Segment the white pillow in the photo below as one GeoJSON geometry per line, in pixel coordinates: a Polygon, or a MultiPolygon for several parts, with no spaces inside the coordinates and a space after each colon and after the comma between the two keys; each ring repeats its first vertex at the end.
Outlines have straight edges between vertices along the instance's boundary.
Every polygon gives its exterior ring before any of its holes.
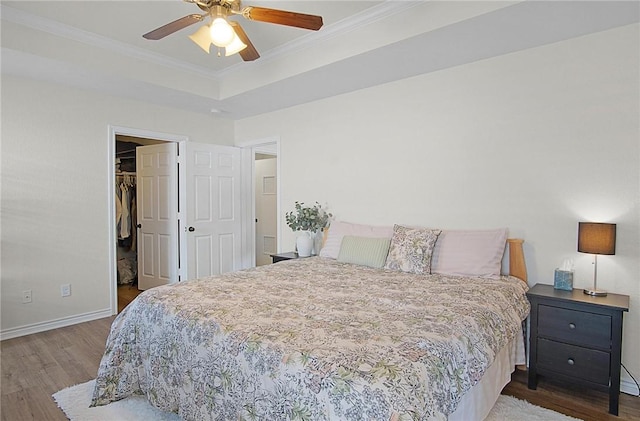
{"type": "Polygon", "coordinates": [[[466,276],[496,278],[500,276],[502,259],[506,245],[507,233],[507,228],[489,230],[443,230],[439,236],[434,249],[432,260],[431,273],[459,276],[466,276]]]}
{"type": "Polygon", "coordinates": [[[391,239],[393,235],[393,226],[377,226],[348,223],[350,222],[334,221],[330,225],[326,241],[320,252],[320,256],[337,259],[339,254],[342,241],[345,235],[358,237],[377,238],[386,238],[391,239]]]}

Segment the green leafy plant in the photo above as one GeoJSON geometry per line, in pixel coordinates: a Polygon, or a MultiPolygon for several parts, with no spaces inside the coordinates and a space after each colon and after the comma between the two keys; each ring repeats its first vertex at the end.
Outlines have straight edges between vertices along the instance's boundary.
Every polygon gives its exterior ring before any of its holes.
{"type": "Polygon", "coordinates": [[[294,231],[309,231],[315,233],[324,229],[327,225],[332,214],[325,211],[317,201],[314,206],[304,206],[304,203],[295,201],[295,211],[289,212],[286,213],[286,221],[288,226],[294,231]]]}

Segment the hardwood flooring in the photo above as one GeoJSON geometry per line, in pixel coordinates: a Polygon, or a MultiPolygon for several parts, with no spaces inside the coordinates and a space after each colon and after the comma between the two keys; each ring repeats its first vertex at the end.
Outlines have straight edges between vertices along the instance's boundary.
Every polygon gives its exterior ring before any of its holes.
{"type": "Polygon", "coordinates": [[[0,418],[4,421],[41,420],[54,421],[67,419],[63,412],[59,410],[51,395],[57,391],[70,386],[88,381],[96,377],[98,366],[103,353],[106,341],[113,318],[106,318],[58,329],[2,341],[0,345],[1,358],[1,395],[0,418]]]}
{"type": "MultiPolygon", "coordinates": [[[[0,421],[25,421],[32,420],[63,421],[67,419],[50,396],[61,389],[91,380],[95,377],[113,318],[111,317],[50,331],[7,340],[0,342],[1,364],[1,394],[0,421]]],[[[624,394],[620,395],[620,417],[608,414],[608,397],[606,393],[573,388],[549,382],[541,377],[537,391],[528,390],[526,383],[526,372],[517,370],[502,393],[587,421],[640,421],[640,398],[624,394]]],[[[123,286],[117,290],[122,297],[122,304],[130,302],[138,292],[136,287],[123,286]]]]}
{"type": "Polygon", "coordinates": [[[527,386],[527,371],[516,370],[512,376],[512,381],[503,389],[502,394],[513,396],[519,399],[523,399],[535,405],[541,406],[569,416],[587,421],[640,421],[640,397],[633,396],[622,393],[620,395],[619,416],[615,416],[608,413],[608,393],[590,390],[579,387],[572,387],[565,384],[555,383],[542,377],[539,378],[537,390],[529,390],[527,386]]]}
{"type": "Polygon", "coordinates": [[[123,284],[125,285],[118,285],[118,289],[117,293],[118,297],[118,314],[134,299],[143,291],[138,290],[136,285],[123,284]]]}

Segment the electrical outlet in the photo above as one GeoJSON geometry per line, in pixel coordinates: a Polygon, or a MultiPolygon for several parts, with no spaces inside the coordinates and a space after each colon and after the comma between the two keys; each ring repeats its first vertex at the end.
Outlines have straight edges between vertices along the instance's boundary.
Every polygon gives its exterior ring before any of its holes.
{"type": "Polygon", "coordinates": [[[71,295],[71,288],[70,284],[64,284],[60,286],[61,294],[62,297],[67,297],[71,295]]]}
{"type": "Polygon", "coordinates": [[[32,291],[30,290],[24,290],[22,293],[22,303],[31,303],[32,301],[32,291]]]}

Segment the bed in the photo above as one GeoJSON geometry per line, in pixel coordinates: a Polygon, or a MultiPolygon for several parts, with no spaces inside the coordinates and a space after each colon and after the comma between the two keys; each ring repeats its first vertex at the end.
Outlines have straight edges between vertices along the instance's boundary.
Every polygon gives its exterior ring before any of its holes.
{"type": "MultiPolygon", "coordinates": [[[[521,240],[509,241],[511,276],[473,276],[439,273],[403,270],[388,264],[388,258],[398,252],[394,225],[384,268],[369,266],[344,253],[348,235],[343,235],[342,251],[336,257],[321,255],[150,289],[139,296],[114,320],[96,381],[92,405],[102,405],[134,395],[144,394],[150,403],[160,409],[178,413],[184,420],[406,420],[483,419],[492,407],[515,365],[524,363],[522,324],[528,313],[526,274],[521,240]]],[[[434,241],[428,258],[446,262],[447,258],[434,241]]],[[[363,237],[354,236],[356,244],[363,237]]]]}

